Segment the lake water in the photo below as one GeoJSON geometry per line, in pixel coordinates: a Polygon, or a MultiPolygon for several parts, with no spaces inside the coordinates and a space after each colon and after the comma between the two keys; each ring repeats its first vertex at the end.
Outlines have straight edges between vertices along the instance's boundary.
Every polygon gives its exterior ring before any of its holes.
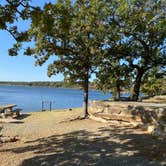
{"type": "MultiPolygon", "coordinates": [[[[0,86],[0,105],[9,104],[17,104],[18,107],[23,109],[23,111],[28,112],[41,111],[42,107],[42,101],[52,101],[52,109],[61,109],[78,107],[82,107],[83,103],[83,90],[71,89],[58,88],[38,87],[18,86],[10,86],[2,85],[4,86],[0,86]]],[[[105,95],[101,92],[100,91],[90,90],[89,93],[89,100],[103,100],[108,99],[112,96],[111,95],[110,93],[106,93],[105,95]]],[[[49,103],[44,103],[44,109],[49,109],[49,103]]]]}

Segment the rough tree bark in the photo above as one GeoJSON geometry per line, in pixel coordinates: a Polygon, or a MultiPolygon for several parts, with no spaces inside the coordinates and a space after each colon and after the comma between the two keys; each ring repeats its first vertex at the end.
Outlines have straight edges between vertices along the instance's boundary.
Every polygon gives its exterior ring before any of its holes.
{"type": "Polygon", "coordinates": [[[85,77],[84,84],[84,95],[83,110],[83,118],[85,118],[89,115],[88,110],[88,99],[89,85],[89,75],[88,73],[85,77]]]}
{"type": "Polygon", "coordinates": [[[116,93],[116,100],[120,100],[120,86],[119,81],[117,81],[116,88],[117,92],[116,93]]]}
{"type": "Polygon", "coordinates": [[[141,68],[140,68],[137,70],[137,74],[134,85],[131,99],[133,100],[131,101],[138,101],[139,97],[141,84],[143,75],[144,74],[144,70],[141,68]]]}

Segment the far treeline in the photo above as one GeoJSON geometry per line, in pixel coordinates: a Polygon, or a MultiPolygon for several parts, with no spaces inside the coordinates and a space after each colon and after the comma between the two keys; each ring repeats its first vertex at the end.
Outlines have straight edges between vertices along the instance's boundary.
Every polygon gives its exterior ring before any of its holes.
{"type": "Polygon", "coordinates": [[[88,116],[88,100],[89,80],[93,74],[96,76],[95,83],[98,89],[105,91],[112,91],[116,100],[120,100],[120,93],[122,89],[127,89],[131,92],[130,101],[138,101],[141,90],[146,93],[151,95],[163,93],[165,91],[166,75],[166,0],[88,0],[58,0],[54,2],[45,3],[44,6],[34,6],[31,0],[5,0],[6,2],[0,3],[0,29],[8,31],[16,41],[12,48],[8,49],[11,56],[16,56],[24,51],[24,55],[35,57],[35,64],[41,66],[49,60],[50,64],[47,73],[49,77],[61,73],[64,75],[65,81],[75,84],[79,84],[84,90],[84,117],[88,116]],[[29,26],[25,31],[21,31],[21,27],[18,28],[16,21],[28,22],[29,26]]]}
{"type": "MultiPolygon", "coordinates": [[[[13,81],[0,81],[0,85],[7,85],[16,86],[14,85],[19,86],[29,86],[44,87],[48,87],[63,88],[71,88],[82,89],[82,87],[78,84],[73,84],[75,85],[62,81],[55,81],[57,82],[49,81],[39,81],[25,82],[17,81],[19,82],[13,81]]],[[[89,87],[90,89],[94,89],[95,88],[94,83],[89,83],[89,87]]]]}

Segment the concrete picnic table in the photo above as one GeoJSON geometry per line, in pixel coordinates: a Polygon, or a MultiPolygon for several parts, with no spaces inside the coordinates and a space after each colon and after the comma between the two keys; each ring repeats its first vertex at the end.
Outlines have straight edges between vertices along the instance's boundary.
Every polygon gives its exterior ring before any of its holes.
{"type": "Polygon", "coordinates": [[[13,108],[17,106],[16,104],[7,104],[9,105],[0,106],[0,113],[5,113],[7,111],[13,111],[13,108]]]}
{"type": "Polygon", "coordinates": [[[14,118],[19,116],[20,115],[20,111],[23,110],[18,108],[14,109],[12,109],[18,105],[14,104],[9,104],[7,105],[0,106],[0,117],[5,117],[3,118],[9,117],[13,117],[14,118]]]}

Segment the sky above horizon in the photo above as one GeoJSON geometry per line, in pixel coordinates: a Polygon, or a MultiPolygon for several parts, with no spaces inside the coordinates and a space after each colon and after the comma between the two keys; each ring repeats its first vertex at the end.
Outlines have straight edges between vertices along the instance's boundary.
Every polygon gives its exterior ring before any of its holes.
{"type": "MultiPolygon", "coordinates": [[[[0,81],[59,81],[63,80],[63,78],[62,74],[56,75],[58,76],[52,76],[50,79],[47,75],[47,67],[49,63],[49,62],[40,67],[39,66],[35,67],[34,62],[35,64],[35,59],[32,57],[23,55],[23,51],[20,52],[18,56],[12,57],[8,55],[8,49],[11,48],[13,43],[15,42],[8,32],[0,30],[0,44],[1,42],[0,49],[0,54],[1,58],[0,65],[0,81]]],[[[47,2],[56,2],[56,0],[31,0],[32,4],[36,6],[38,6],[36,5],[42,6],[47,2]]],[[[24,23],[22,22],[18,24],[21,30],[28,27],[28,23],[24,23]]],[[[2,0],[1,3],[1,4],[6,1],[4,0],[2,0]]]]}

